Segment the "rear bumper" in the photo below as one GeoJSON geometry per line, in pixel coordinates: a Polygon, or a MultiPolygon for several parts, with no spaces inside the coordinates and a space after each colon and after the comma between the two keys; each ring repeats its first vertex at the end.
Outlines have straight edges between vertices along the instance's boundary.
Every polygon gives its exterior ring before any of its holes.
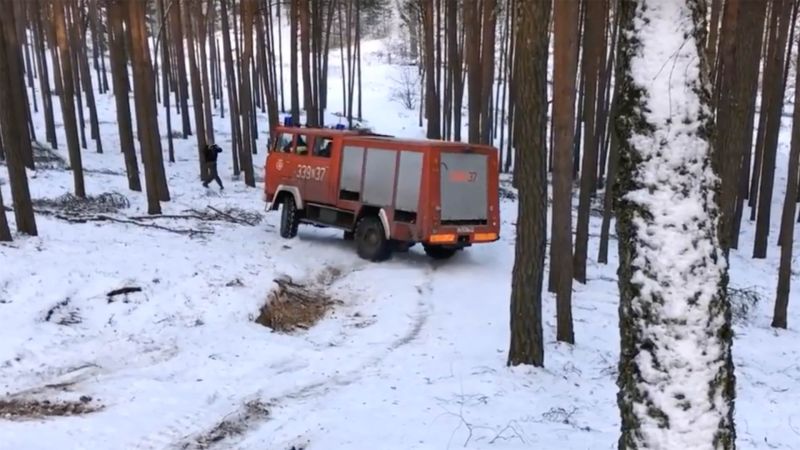
{"type": "Polygon", "coordinates": [[[467,226],[454,226],[452,227],[437,227],[437,229],[422,241],[427,244],[460,247],[464,247],[476,244],[492,243],[499,240],[499,229],[489,226],[481,226],[477,227],[467,226]]]}

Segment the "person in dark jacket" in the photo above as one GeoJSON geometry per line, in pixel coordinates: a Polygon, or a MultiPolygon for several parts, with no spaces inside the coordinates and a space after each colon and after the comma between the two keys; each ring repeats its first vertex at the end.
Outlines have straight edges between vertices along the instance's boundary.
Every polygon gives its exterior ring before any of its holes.
{"type": "Polygon", "coordinates": [[[218,174],[217,167],[217,155],[223,151],[217,144],[211,144],[206,146],[203,153],[205,165],[206,165],[206,177],[203,183],[203,187],[207,187],[211,181],[216,181],[222,191],[224,187],[218,174]]]}

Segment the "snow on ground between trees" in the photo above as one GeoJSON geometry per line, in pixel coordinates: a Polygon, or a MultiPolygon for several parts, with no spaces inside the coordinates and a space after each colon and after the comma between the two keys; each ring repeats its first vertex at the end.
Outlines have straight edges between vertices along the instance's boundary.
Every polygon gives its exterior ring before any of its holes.
{"type": "MultiPolygon", "coordinates": [[[[111,449],[162,449],[174,446],[284,450],[296,446],[310,449],[557,448],[614,448],[619,427],[615,386],[618,357],[616,251],[606,266],[595,264],[596,238],[591,238],[588,285],[575,285],[574,312],[577,345],[573,347],[555,343],[555,306],[553,296],[544,297],[545,369],[507,368],[508,309],[516,203],[511,197],[503,199],[501,242],[471,248],[445,263],[432,262],[416,247],[382,265],[359,260],[351,243],[342,240],[340,232],[302,227],[297,240],[283,241],[276,232],[278,214],[267,214],[258,225],[178,219],[158,224],[202,227],[210,232],[191,236],[132,224],[109,222],[68,223],[51,216],[37,216],[41,235],[0,246],[0,394],[21,394],[24,398],[75,401],[86,395],[103,408],[90,414],[8,421],[0,418],[0,449],[98,448],[111,449]],[[299,282],[312,281],[331,267],[342,272],[328,290],[340,302],[313,328],[290,335],[275,333],[254,322],[276,279],[284,274],[299,282]],[[138,285],[143,291],[107,298],[109,290],[138,285]]],[[[796,330],[776,331],[769,327],[777,268],[777,246],[763,262],[749,259],[752,225],[745,223],[741,250],[732,254],[731,285],[759,293],[761,300],[737,326],[734,353],[738,380],[736,412],[739,449],[795,448],[800,438],[800,352],[796,330]]],[[[264,214],[260,191],[230,180],[230,131],[215,111],[216,141],[224,148],[219,163],[226,191],[200,186],[193,138],[176,141],[177,163],[166,165],[173,201],[163,204],[165,214],[180,214],[189,209],[232,208],[264,214]]],[[[415,113],[391,101],[390,75],[402,69],[370,56],[381,44],[365,43],[365,114],[378,132],[419,137],[415,113]]],[[[128,191],[114,122],[101,122],[106,154],[83,151],[89,195],[122,192],[131,203],[118,214],[128,217],[145,214],[146,197],[128,191]]],[[[53,199],[72,191],[72,174],[56,168],[29,172],[34,199],[53,199]]],[[[98,96],[100,117],[114,117],[114,99],[111,94],[98,96]]],[[[778,163],[779,173],[784,170],[789,133],[784,129],[778,163]]],[[[256,165],[263,165],[264,132],[261,128],[256,165]]],[[[331,106],[342,101],[332,78],[331,106]]],[[[790,307],[790,323],[800,323],[798,308],[790,307]]],[[[163,115],[159,119],[165,149],[167,132],[163,115]]],[[[599,235],[599,221],[593,220],[591,236],[599,235]]],[[[8,185],[0,183],[5,199],[10,198],[8,185]]]]}

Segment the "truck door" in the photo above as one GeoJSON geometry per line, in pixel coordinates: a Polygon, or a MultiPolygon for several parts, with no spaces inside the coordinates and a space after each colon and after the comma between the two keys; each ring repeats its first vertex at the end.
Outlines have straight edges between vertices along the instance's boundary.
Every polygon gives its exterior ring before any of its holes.
{"type": "Polygon", "coordinates": [[[334,184],[329,181],[334,174],[331,171],[331,153],[333,142],[332,137],[307,135],[308,152],[305,157],[300,160],[296,169],[297,178],[301,180],[306,201],[323,204],[333,204],[335,199],[334,184]]]}

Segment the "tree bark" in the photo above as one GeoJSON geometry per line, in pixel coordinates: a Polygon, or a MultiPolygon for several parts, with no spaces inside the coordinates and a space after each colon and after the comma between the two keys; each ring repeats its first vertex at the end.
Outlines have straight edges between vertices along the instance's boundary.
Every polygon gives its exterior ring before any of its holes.
{"type": "Polygon", "coordinates": [[[767,115],[763,145],[760,180],[757,203],[757,216],[755,238],[753,253],[754,258],[766,258],[767,252],[774,181],[774,173],[784,96],[784,79],[783,74],[787,37],[792,19],[791,9],[793,0],[774,0],[776,11],[781,11],[779,19],[780,23],[776,43],[771,59],[771,67],[765,75],[769,88],[762,95],[768,96],[768,110],[761,109],[761,114],[767,115]]]}
{"type": "Polygon", "coordinates": [[[207,168],[205,167],[203,153],[205,148],[208,143],[207,136],[202,88],[201,85],[201,77],[198,69],[193,28],[188,5],[183,1],[175,7],[180,7],[188,51],[188,58],[195,124],[197,152],[198,152],[198,163],[200,170],[200,178],[205,180],[207,168]]]}
{"type": "Polygon", "coordinates": [[[574,336],[571,307],[572,291],[572,165],[572,146],[574,137],[575,105],[575,83],[577,68],[579,5],[575,2],[554,2],[554,33],[553,106],[553,133],[554,153],[553,184],[552,238],[550,249],[551,272],[557,299],[557,340],[574,344],[574,336]]]}
{"type": "Polygon", "coordinates": [[[425,107],[427,119],[427,139],[441,139],[440,131],[441,127],[440,122],[440,101],[436,83],[436,75],[438,68],[435,63],[434,14],[434,7],[432,0],[424,3],[422,10],[423,26],[424,52],[425,70],[427,75],[425,85],[425,107]]]}
{"type": "Polygon", "coordinates": [[[735,383],[731,350],[732,336],[730,307],[727,297],[728,270],[717,237],[718,206],[715,201],[718,185],[711,161],[713,127],[705,61],[705,1],[697,0],[663,2],[644,0],[622,0],[623,28],[620,44],[622,59],[618,74],[621,87],[616,125],[620,138],[620,157],[616,180],[615,207],[619,248],[620,333],[621,343],[617,398],[621,417],[620,449],[656,448],[696,448],[735,449],[734,410],[735,383]],[[671,73],[652,63],[672,58],[692,68],[671,73]],[[678,49],[663,42],[685,43],[678,49]],[[698,428],[698,420],[709,425],[698,428]],[[657,181],[651,177],[656,173],[661,175],[657,181]]]}
{"type": "MultiPolygon", "coordinates": [[[[796,209],[798,184],[798,166],[800,162],[800,79],[795,77],[795,94],[790,156],[789,156],[787,180],[781,223],[781,234],[783,239],[781,243],[781,250],[776,299],[772,323],[773,327],[786,329],[788,325],[788,309],[790,289],[792,274],[792,259],[794,232],[794,217],[796,209]]],[[[800,65],[800,51],[798,51],[798,62],[800,65]]]]}
{"type": "MultiPolygon", "coordinates": [[[[14,115],[19,112],[14,106],[16,99],[14,92],[25,91],[24,79],[18,65],[21,60],[16,35],[16,26],[13,14],[1,14],[0,19],[0,75],[0,126],[11,190],[17,231],[36,237],[38,232],[31,200],[23,152],[26,140],[30,148],[30,136],[25,128],[19,128],[19,118],[14,115]]],[[[4,226],[0,225],[0,240],[11,240],[3,206],[0,200],[0,216],[4,226]]],[[[0,0],[0,7],[4,11],[11,11],[13,7],[10,0],[0,0]]]]}
{"type": "Polygon", "coordinates": [[[546,245],[547,185],[546,168],[547,62],[548,53],[550,0],[524,0],[517,2],[519,26],[515,43],[516,49],[515,79],[526,80],[519,84],[517,94],[519,150],[519,211],[514,266],[512,272],[511,311],[511,338],[508,359],[508,365],[532,364],[540,367],[544,365],[544,346],[542,328],[541,303],[546,245]]]}
{"type": "MultiPolygon", "coordinates": [[[[245,176],[245,182],[247,186],[255,187],[254,172],[252,158],[251,116],[254,112],[252,101],[250,81],[250,71],[246,69],[242,70],[242,85],[240,90],[242,110],[243,138],[243,149],[240,155],[240,159],[245,176]]],[[[248,68],[252,60],[253,46],[252,39],[253,23],[256,6],[255,0],[241,0],[240,4],[241,8],[242,28],[244,39],[244,43],[242,57],[242,62],[243,68],[248,68]]]]}
{"type": "Polygon", "coordinates": [[[75,195],[80,198],[86,198],[82,162],[77,126],[75,115],[73,74],[72,65],[72,57],[69,47],[64,10],[64,0],[54,0],[53,5],[55,35],[58,46],[62,87],[63,91],[60,99],[65,132],[67,139],[70,163],[73,173],[75,195]]]}
{"type": "Polygon", "coordinates": [[[109,31],[110,53],[113,92],[115,97],[118,129],[121,149],[124,156],[129,189],[139,192],[142,190],[136,153],[134,145],[133,128],[130,110],[129,89],[129,82],[127,68],[127,57],[124,43],[125,37],[122,20],[124,14],[118,1],[112,1],[107,3],[106,12],[109,31]]]}

